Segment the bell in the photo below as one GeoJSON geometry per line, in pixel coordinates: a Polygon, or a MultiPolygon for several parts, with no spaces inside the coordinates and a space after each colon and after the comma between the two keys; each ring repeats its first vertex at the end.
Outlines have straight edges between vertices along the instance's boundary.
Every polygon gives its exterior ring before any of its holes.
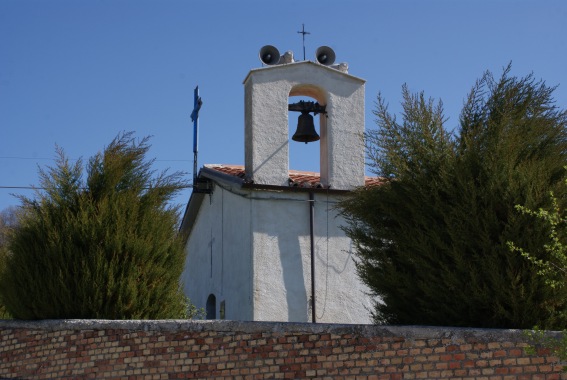
{"type": "Polygon", "coordinates": [[[292,140],[306,143],[311,142],[318,141],[320,138],[315,129],[313,120],[313,116],[306,112],[302,112],[298,119],[298,124],[297,129],[294,135],[292,136],[292,140]]]}

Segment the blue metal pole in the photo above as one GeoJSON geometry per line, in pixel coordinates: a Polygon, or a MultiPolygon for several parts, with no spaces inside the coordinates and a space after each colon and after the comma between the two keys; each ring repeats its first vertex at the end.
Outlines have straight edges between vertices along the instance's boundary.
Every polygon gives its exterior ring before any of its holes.
{"type": "Polygon", "coordinates": [[[197,167],[198,145],[198,116],[202,103],[202,101],[199,95],[199,90],[198,85],[194,91],[194,108],[191,114],[191,118],[193,122],[194,131],[193,132],[193,151],[194,155],[193,176],[193,187],[195,187],[197,178],[197,167]]]}

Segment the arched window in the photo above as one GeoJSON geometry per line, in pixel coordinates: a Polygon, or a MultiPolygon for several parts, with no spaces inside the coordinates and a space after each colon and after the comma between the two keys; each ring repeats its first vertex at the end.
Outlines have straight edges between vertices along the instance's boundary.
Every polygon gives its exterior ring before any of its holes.
{"type": "Polygon", "coordinates": [[[208,297],[206,304],[206,319],[210,320],[215,319],[216,319],[216,298],[214,294],[210,294],[208,297]]]}

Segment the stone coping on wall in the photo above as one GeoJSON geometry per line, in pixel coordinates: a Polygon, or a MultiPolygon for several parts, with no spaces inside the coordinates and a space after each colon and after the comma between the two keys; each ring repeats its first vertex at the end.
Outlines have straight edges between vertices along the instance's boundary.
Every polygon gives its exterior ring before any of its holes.
{"type": "MultiPolygon", "coordinates": [[[[0,330],[7,329],[22,329],[52,331],[69,330],[104,330],[108,329],[123,330],[154,331],[166,331],[171,332],[187,330],[194,331],[203,331],[257,333],[273,332],[278,333],[307,333],[314,334],[331,333],[339,335],[352,333],[360,336],[401,337],[409,340],[420,339],[461,339],[474,338],[481,342],[498,342],[502,341],[515,342],[525,342],[526,338],[523,330],[511,329],[491,329],[456,327],[421,326],[372,325],[350,324],[315,323],[278,322],[243,321],[221,320],[108,320],[86,319],[66,319],[64,320],[0,320],[0,330]]],[[[562,332],[547,332],[552,336],[559,336],[562,332]]]]}

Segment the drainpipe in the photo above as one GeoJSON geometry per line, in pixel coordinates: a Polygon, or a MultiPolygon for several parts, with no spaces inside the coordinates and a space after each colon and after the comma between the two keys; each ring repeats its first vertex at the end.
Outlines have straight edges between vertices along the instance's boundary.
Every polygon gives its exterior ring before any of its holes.
{"type": "Polygon", "coordinates": [[[314,193],[309,191],[310,220],[310,239],[311,261],[311,290],[312,312],[312,323],[316,323],[316,314],[315,281],[315,252],[314,229],[314,193]]]}

